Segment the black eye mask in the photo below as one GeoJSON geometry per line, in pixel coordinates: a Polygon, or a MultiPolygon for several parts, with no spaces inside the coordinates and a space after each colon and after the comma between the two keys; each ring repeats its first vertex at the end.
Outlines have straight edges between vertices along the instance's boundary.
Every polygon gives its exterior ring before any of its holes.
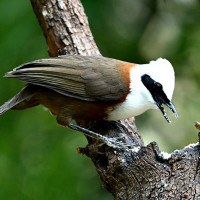
{"type": "Polygon", "coordinates": [[[158,82],[157,82],[150,77],[149,75],[145,74],[141,77],[141,80],[145,87],[148,89],[152,96],[156,104],[161,111],[166,120],[170,123],[171,122],[162,104],[164,104],[168,107],[169,107],[172,112],[174,113],[176,118],[178,117],[178,114],[174,106],[171,101],[167,98],[166,94],[164,93],[162,85],[158,82]]]}

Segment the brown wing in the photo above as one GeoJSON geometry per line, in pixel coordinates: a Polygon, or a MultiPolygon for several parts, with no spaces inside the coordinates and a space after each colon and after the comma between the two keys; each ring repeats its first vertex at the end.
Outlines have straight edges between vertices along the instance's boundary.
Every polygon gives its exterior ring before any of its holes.
{"type": "Polygon", "coordinates": [[[106,101],[111,101],[120,99],[122,96],[128,92],[128,82],[123,79],[127,74],[129,79],[129,69],[132,64],[131,64],[113,59],[103,57],[91,56],[60,56],[62,57],[37,60],[20,66],[12,71],[7,73],[4,77],[16,78],[25,82],[45,87],[53,90],[64,95],[73,97],[89,101],[95,101],[99,100],[106,101]],[[119,68],[119,63],[121,64],[119,68]]]}

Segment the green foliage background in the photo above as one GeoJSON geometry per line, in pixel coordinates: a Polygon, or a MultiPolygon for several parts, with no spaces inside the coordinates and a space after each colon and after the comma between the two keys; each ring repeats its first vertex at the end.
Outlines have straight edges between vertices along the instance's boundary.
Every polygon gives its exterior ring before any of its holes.
{"type": "MultiPolygon", "coordinates": [[[[103,55],[106,56],[137,63],[146,63],[159,57],[169,58],[175,69],[176,75],[176,86],[173,101],[179,113],[179,118],[175,119],[171,114],[172,124],[166,123],[160,112],[151,110],[135,119],[139,130],[147,145],[150,141],[157,141],[161,149],[170,152],[197,141],[197,132],[192,124],[200,119],[200,97],[199,93],[200,85],[200,52],[200,28],[199,24],[200,14],[200,0],[173,0],[169,1],[155,0],[109,0],[105,1],[99,0],[82,0],[95,40],[103,55]]],[[[55,119],[41,106],[32,109],[21,111],[11,111],[0,117],[0,199],[31,200],[46,199],[50,200],[73,199],[79,200],[112,199],[111,195],[102,189],[101,183],[93,165],[87,157],[77,154],[76,147],[87,145],[85,138],[80,134],[58,126],[55,119]]],[[[6,72],[23,63],[44,57],[48,57],[46,43],[29,1],[23,0],[0,0],[0,76],[2,77],[6,72]]],[[[0,99],[1,105],[19,91],[25,83],[15,80],[0,78],[0,99]]]]}

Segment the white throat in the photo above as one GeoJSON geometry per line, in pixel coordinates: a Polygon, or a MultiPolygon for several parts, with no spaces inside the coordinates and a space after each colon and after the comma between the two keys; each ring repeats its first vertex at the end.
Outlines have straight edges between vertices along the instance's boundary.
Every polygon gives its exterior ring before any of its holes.
{"type": "Polygon", "coordinates": [[[144,73],[143,72],[140,65],[137,65],[137,66],[131,69],[130,74],[131,79],[130,86],[130,92],[127,96],[125,101],[114,108],[114,110],[109,113],[108,120],[118,120],[133,117],[141,114],[147,110],[150,109],[154,109],[158,107],[151,102],[155,102],[154,101],[150,93],[141,81],[141,77],[144,73]]]}

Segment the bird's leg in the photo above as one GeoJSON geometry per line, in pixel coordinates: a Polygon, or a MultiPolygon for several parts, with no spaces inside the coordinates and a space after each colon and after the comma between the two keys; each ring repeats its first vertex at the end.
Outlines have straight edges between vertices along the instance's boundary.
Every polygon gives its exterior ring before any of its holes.
{"type": "Polygon", "coordinates": [[[115,148],[121,148],[131,146],[127,144],[120,141],[119,140],[118,138],[110,138],[97,133],[89,130],[78,125],[74,124],[71,122],[69,122],[68,127],[72,129],[83,133],[88,136],[100,141],[107,144],[109,146],[115,148]]]}

